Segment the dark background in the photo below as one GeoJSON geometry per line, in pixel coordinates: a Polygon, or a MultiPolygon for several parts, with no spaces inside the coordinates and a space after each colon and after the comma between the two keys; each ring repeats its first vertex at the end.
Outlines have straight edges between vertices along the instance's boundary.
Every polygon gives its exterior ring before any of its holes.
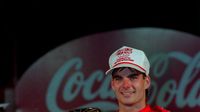
{"type": "MultiPolygon", "coordinates": [[[[9,11],[6,9],[3,10],[5,15],[2,21],[1,46],[0,45],[1,55],[0,56],[2,68],[1,66],[0,81],[1,93],[3,93],[3,90],[8,87],[14,87],[22,75],[35,61],[46,53],[50,50],[62,44],[84,36],[102,32],[123,29],[127,28],[148,27],[155,27],[172,29],[196,35],[200,37],[200,12],[199,8],[195,5],[190,6],[174,7],[168,6],[166,10],[157,9],[149,11],[149,8],[142,11],[139,9],[133,9],[131,8],[127,11],[122,12],[114,11],[109,11],[102,12],[98,11],[94,12],[82,11],[81,10],[80,6],[78,11],[74,10],[74,8],[69,9],[73,11],[65,10],[45,9],[42,2],[38,1],[32,1],[29,5],[33,9],[14,10],[9,11]],[[188,7],[192,7],[189,11],[188,7]]],[[[10,7],[15,6],[15,3],[7,3],[3,2],[1,6],[5,7],[9,6],[10,7]]]]}

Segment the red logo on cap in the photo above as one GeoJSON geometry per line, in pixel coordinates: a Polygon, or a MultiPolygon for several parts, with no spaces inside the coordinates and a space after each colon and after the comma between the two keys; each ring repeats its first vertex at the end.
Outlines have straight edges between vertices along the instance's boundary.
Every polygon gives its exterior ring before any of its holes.
{"type": "Polygon", "coordinates": [[[123,61],[133,61],[129,56],[132,52],[132,48],[123,48],[125,49],[121,49],[116,52],[116,56],[118,56],[118,58],[114,64],[114,66],[119,63],[123,61]]]}
{"type": "Polygon", "coordinates": [[[132,53],[132,48],[123,48],[125,49],[118,50],[116,54],[118,56],[124,55],[128,55],[132,53]]]}

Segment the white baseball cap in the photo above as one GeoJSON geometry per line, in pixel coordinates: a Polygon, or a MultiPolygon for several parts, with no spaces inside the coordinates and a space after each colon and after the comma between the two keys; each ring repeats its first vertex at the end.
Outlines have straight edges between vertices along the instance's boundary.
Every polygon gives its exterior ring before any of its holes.
{"type": "Polygon", "coordinates": [[[121,67],[128,67],[133,68],[137,70],[146,74],[147,75],[149,75],[150,65],[150,64],[145,54],[142,50],[137,49],[125,46],[122,47],[118,49],[112,54],[111,55],[109,58],[109,65],[110,69],[106,71],[106,75],[111,74],[113,69],[121,67]]]}

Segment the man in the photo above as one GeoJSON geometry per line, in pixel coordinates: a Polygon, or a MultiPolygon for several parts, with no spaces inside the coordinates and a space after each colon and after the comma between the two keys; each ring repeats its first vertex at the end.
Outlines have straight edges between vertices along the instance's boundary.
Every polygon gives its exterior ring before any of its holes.
{"type": "Polygon", "coordinates": [[[150,64],[144,52],[138,49],[133,48],[125,46],[123,46],[117,50],[110,56],[109,61],[109,65],[110,69],[106,72],[107,75],[111,73],[112,77],[111,86],[116,96],[118,103],[119,107],[118,111],[121,112],[170,112],[158,106],[153,107],[147,104],[147,100],[148,88],[150,87],[151,81],[149,74],[150,66],[150,64]]]}

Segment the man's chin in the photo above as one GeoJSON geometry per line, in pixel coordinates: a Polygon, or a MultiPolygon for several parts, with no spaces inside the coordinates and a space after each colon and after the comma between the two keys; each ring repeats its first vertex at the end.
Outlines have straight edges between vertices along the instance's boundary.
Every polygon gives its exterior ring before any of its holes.
{"type": "Polygon", "coordinates": [[[125,104],[130,104],[134,103],[134,99],[132,99],[129,97],[127,98],[123,98],[121,101],[125,104]]]}
{"type": "Polygon", "coordinates": [[[135,104],[134,101],[122,101],[123,105],[130,106],[134,105],[135,104]]]}

